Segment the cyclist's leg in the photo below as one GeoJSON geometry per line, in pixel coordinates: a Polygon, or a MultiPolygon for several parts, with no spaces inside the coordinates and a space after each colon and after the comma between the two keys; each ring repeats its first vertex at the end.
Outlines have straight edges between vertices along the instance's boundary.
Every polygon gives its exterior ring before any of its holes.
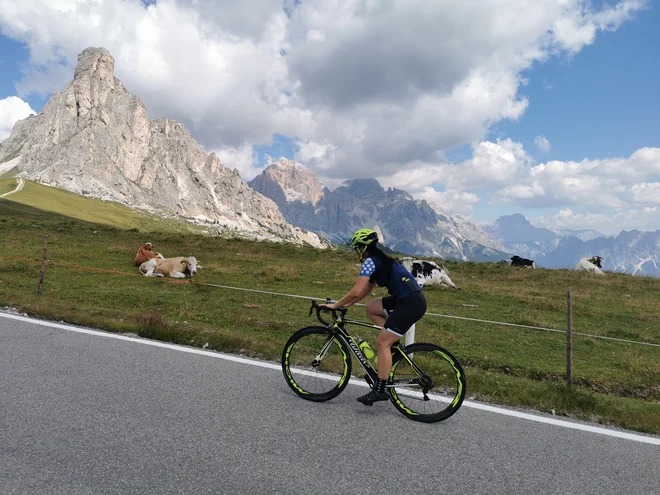
{"type": "Polygon", "coordinates": [[[401,300],[397,303],[393,300],[387,299],[383,301],[383,306],[387,315],[387,319],[380,333],[376,342],[379,357],[378,360],[378,377],[387,380],[389,377],[392,365],[392,361],[391,346],[397,342],[426,312],[427,306],[425,297],[420,292],[401,300]]]}
{"type": "Polygon", "coordinates": [[[370,300],[366,305],[366,310],[368,318],[375,324],[383,327],[386,320],[387,314],[383,307],[383,299],[381,298],[370,300]]]}
{"type": "Polygon", "coordinates": [[[398,341],[400,337],[384,328],[382,328],[376,340],[376,344],[378,351],[378,376],[373,386],[372,391],[356,399],[362,403],[369,406],[378,401],[385,401],[391,399],[386,390],[386,387],[392,365],[392,360],[391,345],[398,341]]]}
{"type": "Polygon", "coordinates": [[[378,355],[378,377],[387,381],[389,377],[392,365],[392,359],[391,346],[397,342],[402,336],[386,328],[382,328],[376,340],[376,344],[378,355]]]}
{"type": "MultiPolygon", "coordinates": [[[[386,386],[392,366],[392,355],[391,348],[411,326],[415,322],[423,315],[426,309],[426,303],[420,292],[420,300],[411,299],[405,303],[399,303],[401,307],[396,306],[394,298],[390,296],[382,299],[380,306],[387,317],[376,341],[378,353],[378,377],[373,386],[373,391],[357,399],[365,405],[371,405],[377,401],[388,400],[389,396],[386,390],[386,386]]],[[[371,309],[378,310],[378,306],[371,309]]]]}

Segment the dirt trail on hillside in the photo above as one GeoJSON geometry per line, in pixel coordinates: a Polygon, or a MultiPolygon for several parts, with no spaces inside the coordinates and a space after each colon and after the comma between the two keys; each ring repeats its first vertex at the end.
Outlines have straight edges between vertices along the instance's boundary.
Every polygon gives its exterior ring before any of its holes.
{"type": "Polygon", "coordinates": [[[17,186],[14,190],[1,195],[0,194],[0,198],[3,198],[12,194],[19,192],[23,189],[25,183],[24,179],[19,179],[18,182],[17,186]]]}

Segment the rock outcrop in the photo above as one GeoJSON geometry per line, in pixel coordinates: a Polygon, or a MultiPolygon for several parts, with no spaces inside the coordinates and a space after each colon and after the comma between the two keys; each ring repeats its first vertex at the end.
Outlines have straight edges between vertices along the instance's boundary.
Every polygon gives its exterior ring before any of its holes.
{"type": "Polygon", "coordinates": [[[274,200],[287,220],[293,224],[313,231],[336,242],[345,242],[356,229],[365,227],[377,230],[387,247],[405,254],[432,255],[450,259],[471,260],[497,260],[507,257],[501,244],[475,225],[461,217],[450,217],[437,210],[425,201],[416,200],[407,192],[393,188],[385,190],[376,179],[347,180],[333,191],[326,189],[311,172],[301,165],[288,160],[281,160],[268,167],[258,176],[249,183],[251,187],[274,200]]]}
{"type": "Polygon", "coordinates": [[[114,59],[105,48],[87,48],[79,55],[73,81],[60,91],[54,93],[40,114],[17,123],[8,139],[0,143],[0,165],[15,159],[21,177],[66,189],[76,193],[118,202],[170,216],[178,216],[251,232],[259,238],[290,241],[321,246],[328,244],[315,234],[294,227],[285,220],[274,202],[258,193],[243,183],[238,172],[225,167],[214,153],[207,154],[182,125],[170,119],[149,120],[145,106],[138,97],[130,93],[114,75],[114,59]]]}

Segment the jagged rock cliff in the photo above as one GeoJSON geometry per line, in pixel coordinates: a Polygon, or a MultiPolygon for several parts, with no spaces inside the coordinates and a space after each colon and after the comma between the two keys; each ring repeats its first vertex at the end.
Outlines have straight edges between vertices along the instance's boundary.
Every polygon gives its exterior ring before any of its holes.
{"type": "Polygon", "coordinates": [[[348,180],[332,191],[325,188],[311,172],[298,163],[283,159],[268,167],[250,183],[251,187],[274,200],[288,221],[295,225],[312,230],[337,242],[344,242],[356,229],[366,227],[378,230],[387,247],[406,254],[422,254],[462,260],[497,260],[508,257],[502,245],[475,225],[460,217],[450,217],[436,210],[425,201],[416,200],[407,192],[392,188],[385,190],[376,179],[348,180]]]}
{"type": "Polygon", "coordinates": [[[139,98],[127,91],[114,74],[114,58],[104,48],[87,48],[79,55],[73,81],[60,91],[54,93],[40,114],[17,123],[10,137],[0,144],[0,166],[13,160],[12,166],[17,166],[21,176],[71,191],[162,213],[215,223],[257,234],[257,238],[283,239],[320,246],[326,243],[315,234],[303,231],[287,223],[273,201],[257,193],[242,182],[238,172],[225,167],[213,153],[207,155],[182,125],[169,119],[149,121],[145,106],[139,98]]]}

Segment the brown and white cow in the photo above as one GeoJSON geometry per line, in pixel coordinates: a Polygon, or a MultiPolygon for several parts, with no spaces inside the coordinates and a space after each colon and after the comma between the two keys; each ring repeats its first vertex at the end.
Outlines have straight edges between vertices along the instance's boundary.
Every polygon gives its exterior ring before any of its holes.
{"type": "Polygon", "coordinates": [[[157,258],[153,258],[148,261],[141,264],[139,268],[140,272],[146,276],[153,277],[161,277],[168,276],[174,278],[188,278],[194,276],[201,265],[198,265],[196,258],[193,256],[187,258],[183,257],[167,258],[161,259],[157,258]]]}
{"type": "Polygon", "coordinates": [[[154,252],[152,243],[148,242],[140,248],[136,254],[134,262],[135,266],[139,266],[149,260],[154,258],[158,258],[162,259],[164,258],[162,254],[154,252]]]}

